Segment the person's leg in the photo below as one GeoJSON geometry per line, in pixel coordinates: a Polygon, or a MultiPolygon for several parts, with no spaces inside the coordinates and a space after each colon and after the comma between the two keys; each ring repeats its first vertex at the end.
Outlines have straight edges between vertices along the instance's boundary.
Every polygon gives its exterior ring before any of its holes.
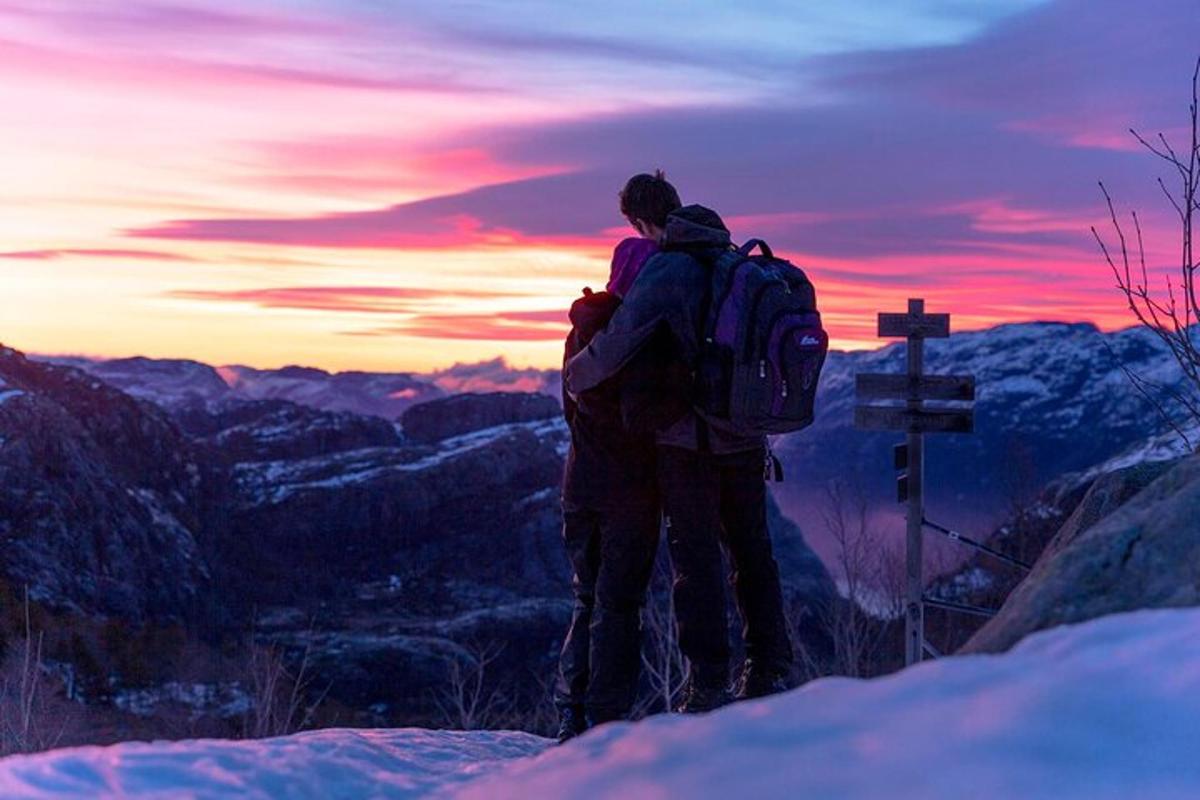
{"type": "Polygon", "coordinates": [[[763,470],[764,454],[759,450],[719,457],[721,472],[720,511],[733,569],[732,580],[738,607],[743,619],[743,629],[748,665],[761,676],[784,678],[790,675],[794,657],[784,610],[779,575],[767,526],[766,509],[766,487],[763,470]]]}
{"type": "Polygon", "coordinates": [[[658,545],[660,517],[656,487],[652,485],[634,489],[621,499],[621,505],[602,515],[600,526],[600,554],[591,624],[590,676],[587,694],[588,720],[596,724],[626,717],[634,701],[640,669],[641,633],[640,616],[658,545]]]}
{"type": "Polygon", "coordinates": [[[555,686],[555,700],[565,726],[581,733],[584,720],[584,710],[589,678],[590,627],[594,603],[596,572],[599,561],[599,531],[597,515],[592,511],[564,510],[563,539],[574,572],[573,583],[574,605],[572,619],[561,649],[558,674],[555,686]]]}
{"type": "Polygon", "coordinates": [[[669,547],[674,573],[673,596],[678,624],[680,650],[689,661],[693,683],[707,689],[724,688],[728,682],[730,652],[721,548],[719,474],[710,455],[673,447],[660,447],[658,469],[660,489],[669,547]]]}

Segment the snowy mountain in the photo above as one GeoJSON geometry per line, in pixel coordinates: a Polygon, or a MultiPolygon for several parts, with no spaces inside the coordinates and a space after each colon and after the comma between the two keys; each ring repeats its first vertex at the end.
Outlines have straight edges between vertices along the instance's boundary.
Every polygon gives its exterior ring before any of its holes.
{"type": "Polygon", "coordinates": [[[410,406],[442,396],[444,392],[430,381],[408,373],[373,373],[357,371],[332,373],[308,367],[290,366],[273,370],[266,370],[234,365],[222,367],[218,370],[236,397],[252,399],[281,399],[329,411],[344,411],[393,419],[410,406]]]}
{"type": "Polygon", "coordinates": [[[283,400],[226,400],[207,407],[188,405],[176,408],[171,416],[183,431],[232,462],[308,457],[362,448],[397,446],[403,442],[396,424],[375,416],[363,416],[351,412],[323,410],[283,400]]]}
{"type": "Polygon", "coordinates": [[[61,750],[0,760],[0,791],[5,797],[39,800],[86,796],[159,797],[178,793],[207,798],[488,798],[744,797],[933,800],[968,797],[1074,800],[1135,797],[1182,800],[1200,795],[1200,728],[1200,610],[1132,612],[1034,635],[1003,656],[960,657],[928,663],[876,680],[825,679],[771,699],[738,704],[698,717],[665,716],[605,726],[561,747],[524,733],[405,730],[327,730],[257,741],[202,740],[61,750]]]}
{"type": "Polygon", "coordinates": [[[191,360],[136,357],[105,360],[80,357],[32,357],[38,360],[81,369],[136,397],[146,399],[172,411],[188,409],[215,410],[228,407],[235,401],[282,400],[326,411],[345,412],[395,419],[408,407],[451,394],[501,392],[559,394],[557,370],[510,367],[502,358],[470,364],[461,364],[426,374],[352,371],[332,372],[304,366],[287,366],[277,369],[262,369],[239,365],[214,366],[191,360]]]}

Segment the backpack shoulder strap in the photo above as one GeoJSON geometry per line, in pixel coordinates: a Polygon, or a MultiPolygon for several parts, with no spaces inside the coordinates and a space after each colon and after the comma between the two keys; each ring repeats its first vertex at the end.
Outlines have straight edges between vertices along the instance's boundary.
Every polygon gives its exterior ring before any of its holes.
{"type": "Polygon", "coordinates": [[[711,249],[695,254],[696,260],[708,268],[709,274],[705,284],[704,295],[699,309],[700,313],[698,318],[699,334],[698,343],[703,347],[706,342],[712,338],[715,327],[715,320],[711,319],[715,300],[714,291],[714,274],[718,262],[722,259],[730,259],[736,262],[744,261],[745,256],[739,249],[731,248],[722,250],[711,249]]]}

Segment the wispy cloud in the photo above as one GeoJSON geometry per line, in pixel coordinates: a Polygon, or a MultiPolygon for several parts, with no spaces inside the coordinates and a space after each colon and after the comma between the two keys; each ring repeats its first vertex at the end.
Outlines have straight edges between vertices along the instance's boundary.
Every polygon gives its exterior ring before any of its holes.
{"type": "Polygon", "coordinates": [[[0,252],[0,258],[24,260],[52,260],[73,257],[125,260],[170,261],[187,262],[196,260],[189,256],[166,251],[107,248],[65,248],[61,249],[43,249],[0,252]]]}
{"type": "Polygon", "coordinates": [[[324,286],[300,286],[231,290],[174,290],[164,293],[169,298],[195,301],[248,304],[263,308],[375,314],[409,314],[425,310],[433,306],[451,305],[464,300],[491,300],[512,298],[512,293],[488,290],[467,290],[401,287],[357,286],[340,287],[324,286]]]}
{"type": "Polygon", "coordinates": [[[561,342],[570,328],[565,310],[547,311],[508,311],[491,314],[425,314],[416,316],[398,325],[357,332],[353,335],[414,337],[442,340],[457,340],[498,342],[513,341],[538,342],[561,342]]]}

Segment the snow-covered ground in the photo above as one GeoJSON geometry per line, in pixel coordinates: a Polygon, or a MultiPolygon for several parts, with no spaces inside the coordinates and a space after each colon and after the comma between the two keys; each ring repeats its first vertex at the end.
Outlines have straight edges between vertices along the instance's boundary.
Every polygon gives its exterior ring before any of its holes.
{"type": "Polygon", "coordinates": [[[528,734],[332,730],[258,742],[205,741],[65,750],[0,761],[0,795],[6,798],[131,797],[357,798],[435,796],[470,798],[822,798],[1200,798],[1200,609],[1128,613],[1035,635],[1007,655],[949,658],[874,681],[827,679],[774,699],[740,704],[703,717],[658,717],[641,723],[608,726],[558,749],[528,734]]]}
{"type": "Polygon", "coordinates": [[[126,743],[106,748],[90,747],[59,750],[32,756],[16,756],[0,760],[0,796],[6,800],[82,798],[224,798],[250,800],[305,798],[331,800],[338,798],[415,798],[446,791],[492,768],[500,760],[528,757],[547,747],[550,741],[523,733],[468,733],[447,731],[331,729],[260,741],[198,740],[169,743],[126,743]]]}

